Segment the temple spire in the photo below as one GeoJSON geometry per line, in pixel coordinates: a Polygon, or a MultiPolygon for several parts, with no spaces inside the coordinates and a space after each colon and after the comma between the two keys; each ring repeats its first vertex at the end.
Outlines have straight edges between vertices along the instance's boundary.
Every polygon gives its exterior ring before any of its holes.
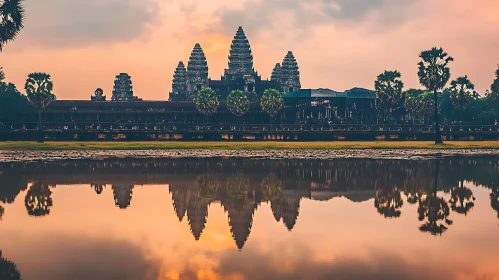
{"type": "Polygon", "coordinates": [[[244,77],[246,75],[256,75],[253,66],[253,57],[251,47],[242,27],[239,27],[233,39],[229,55],[228,69],[225,70],[224,79],[229,80],[239,79],[244,77]]]}
{"type": "Polygon", "coordinates": [[[191,53],[188,64],[187,69],[187,90],[190,100],[194,97],[197,92],[203,88],[208,87],[208,66],[207,62],[206,57],[199,43],[196,43],[191,53]]]}
{"type": "Polygon", "coordinates": [[[283,61],[281,67],[281,83],[283,92],[289,92],[296,91],[301,89],[300,74],[297,62],[292,52],[289,50],[283,61]]]}
{"type": "Polygon", "coordinates": [[[281,64],[279,63],[277,63],[274,68],[272,72],[270,80],[274,82],[280,83],[281,69],[281,64]]]}
{"type": "Polygon", "coordinates": [[[187,89],[187,72],[184,63],[180,61],[174,73],[172,84],[172,93],[170,96],[170,100],[182,100],[186,99],[187,89]]]}

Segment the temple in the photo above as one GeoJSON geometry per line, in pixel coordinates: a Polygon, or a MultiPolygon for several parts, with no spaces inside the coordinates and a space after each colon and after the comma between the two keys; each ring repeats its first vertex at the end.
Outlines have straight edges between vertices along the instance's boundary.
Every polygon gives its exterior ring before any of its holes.
{"type": "Polygon", "coordinates": [[[242,27],[239,27],[231,43],[228,59],[228,66],[219,80],[214,80],[209,77],[208,69],[208,62],[200,44],[195,44],[188,61],[187,70],[181,61],[175,70],[172,83],[172,91],[169,96],[169,101],[189,101],[193,100],[199,90],[208,87],[216,91],[220,100],[225,100],[232,90],[240,90],[244,91],[252,102],[257,102],[265,90],[272,88],[284,92],[288,92],[301,89],[299,69],[296,59],[291,51],[287,53],[282,63],[282,72],[280,63],[278,69],[274,69],[271,79],[263,79],[254,68],[253,59],[253,55],[249,41],[242,27]]]}

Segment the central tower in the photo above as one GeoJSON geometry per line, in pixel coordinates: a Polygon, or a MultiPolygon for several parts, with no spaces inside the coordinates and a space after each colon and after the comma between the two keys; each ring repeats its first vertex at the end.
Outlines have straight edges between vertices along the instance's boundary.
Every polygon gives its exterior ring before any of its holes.
{"type": "Polygon", "coordinates": [[[233,80],[242,79],[246,76],[250,75],[251,76],[255,75],[253,64],[253,57],[251,47],[242,27],[239,27],[236,33],[232,42],[229,56],[228,69],[225,68],[223,80],[233,80]]]}

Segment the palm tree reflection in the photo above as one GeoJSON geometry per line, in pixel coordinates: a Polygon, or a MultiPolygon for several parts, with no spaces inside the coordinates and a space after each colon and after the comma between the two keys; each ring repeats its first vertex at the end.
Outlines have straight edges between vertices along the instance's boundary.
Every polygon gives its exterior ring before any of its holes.
{"type": "Polygon", "coordinates": [[[39,217],[47,215],[50,213],[50,209],[53,205],[51,195],[52,193],[48,185],[40,181],[36,181],[38,182],[34,182],[27,192],[25,199],[25,206],[29,215],[32,216],[39,217]]]}
{"type": "Polygon", "coordinates": [[[3,280],[20,280],[21,278],[20,272],[17,268],[16,264],[9,260],[3,257],[2,252],[0,249],[0,279],[3,280]]]}
{"type": "Polygon", "coordinates": [[[446,201],[442,198],[437,196],[438,182],[439,172],[440,166],[440,162],[438,159],[436,163],[435,182],[434,191],[429,193],[422,198],[419,202],[418,211],[418,217],[419,221],[426,221],[418,228],[423,232],[428,232],[434,235],[440,235],[448,229],[447,225],[448,226],[452,224],[452,221],[448,218],[450,214],[450,210],[449,206],[446,201]]]}
{"type": "Polygon", "coordinates": [[[395,188],[384,188],[381,190],[377,191],[374,203],[376,208],[380,214],[387,218],[396,218],[401,216],[401,211],[399,210],[403,207],[403,202],[400,189],[395,188]]]}

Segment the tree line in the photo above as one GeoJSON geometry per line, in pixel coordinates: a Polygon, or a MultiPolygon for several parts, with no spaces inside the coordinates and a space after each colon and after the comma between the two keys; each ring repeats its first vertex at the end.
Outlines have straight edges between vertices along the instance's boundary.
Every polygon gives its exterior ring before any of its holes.
{"type": "MultiPolygon", "coordinates": [[[[217,93],[212,89],[210,87],[199,90],[194,100],[197,110],[208,117],[208,116],[216,113],[220,104],[217,93]]],[[[260,101],[260,105],[263,111],[273,118],[284,106],[284,103],[282,95],[277,89],[266,89],[260,101]]],[[[249,111],[251,104],[246,93],[240,90],[232,90],[228,96],[226,102],[227,109],[236,116],[240,117],[249,111]]]]}
{"type": "Polygon", "coordinates": [[[450,86],[446,87],[451,77],[449,63],[453,62],[454,58],[450,56],[441,48],[434,48],[421,52],[417,75],[421,84],[426,90],[414,89],[403,90],[404,84],[401,78],[401,74],[398,70],[386,71],[379,75],[375,81],[375,91],[383,114],[388,117],[388,124],[394,110],[404,109],[405,113],[414,121],[424,115],[433,114],[435,129],[435,143],[442,143],[440,132],[440,123],[439,116],[443,116],[446,121],[471,121],[481,123],[492,123],[497,124],[499,119],[499,64],[495,74],[495,78],[489,90],[487,90],[482,98],[475,90],[475,86],[469,79],[467,75],[458,77],[450,82],[450,86]]]}

